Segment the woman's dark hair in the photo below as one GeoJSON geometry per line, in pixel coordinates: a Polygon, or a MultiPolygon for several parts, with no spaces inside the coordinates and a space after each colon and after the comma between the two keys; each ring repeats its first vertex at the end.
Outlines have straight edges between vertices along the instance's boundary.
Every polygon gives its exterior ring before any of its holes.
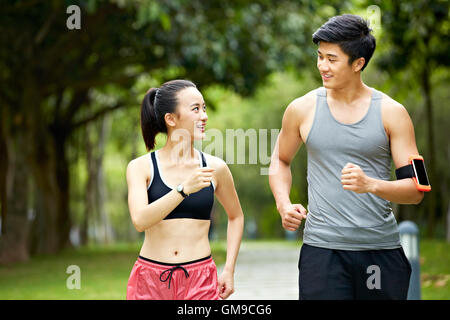
{"type": "Polygon", "coordinates": [[[376,41],[374,37],[370,32],[373,30],[369,28],[369,22],[356,15],[345,14],[338,16],[332,17],[315,32],[312,37],[314,43],[317,44],[321,41],[338,44],[342,51],[349,56],[349,64],[361,57],[365,57],[365,63],[361,70],[364,70],[373,54],[376,47],[376,41]]]}
{"type": "Polygon", "coordinates": [[[186,80],[173,80],[165,83],[159,88],[151,88],[145,95],[141,107],[141,127],[144,140],[147,150],[149,151],[153,149],[155,144],[155,138],[158,133],[167,133],[167,129],[164,117],[166,113],[175,113],[177,104],[177,93],[181,90],[188,87],[192,87],[196,88],[196,86],[193,82],[186,80]]]}

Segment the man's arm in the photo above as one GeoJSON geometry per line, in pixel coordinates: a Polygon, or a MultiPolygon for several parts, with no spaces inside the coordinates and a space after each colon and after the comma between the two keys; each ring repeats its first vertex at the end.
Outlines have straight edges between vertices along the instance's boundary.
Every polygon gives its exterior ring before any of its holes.
{"type": "MultiPolygon", "coordinates": [[[[360,167],[352,164],[347,164],[342,171],[342,176],[341,181],[344,189],[360,193],[370,192],[382,198],[395,203],[406,204],[416,204],[420,203],[424,196],[423,192],[417,190],[413,179],[404,179],[392,181],[386,181],[369,177],[364,174],[360,167]]],[[[383,122],[385,123],[390,142],[392,157],[396,168],[404,166],[408,164],[408,160],[411,155],[419,154],[417,149],[413,125],[408,113],[404,107],[385,95],[383,114],[383,122]]]]}
{"type": "Polygon", "coordinates": [[[290,167],[291,162],[302,143],[299,130],[301,118],[297,105],[300,99],[296,99],[287,108],[283,117],[281,130],[276,142],[275,148],[271,158],[271,163],[269,169],[269,183],[276,202],[276,205],[282,219],[282,225],[286,230],[295,231],[300,226],[302,218],[306,218],[306,210],[299,204],[292,204],[289,197],[292,181],[292,177],[290,167]]]}

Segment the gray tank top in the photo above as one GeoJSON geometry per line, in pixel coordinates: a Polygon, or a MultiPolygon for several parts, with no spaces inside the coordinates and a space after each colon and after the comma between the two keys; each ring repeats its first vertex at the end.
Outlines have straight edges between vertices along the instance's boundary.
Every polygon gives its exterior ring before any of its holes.
{"type": "Polygon", "coordinates": [[[326,89],[322,87],[317,90],[317,97],[316,108],[313,123],[306,142],[308,155],[307,170],[308,192],[308,214],[305,225],[303,242],[307,244],[325,248],[347,250],[391,249],[400,247],[400,242],[397,223],[392,211],[389,201],[370,193],[359,194],[352,191],[344,190],[341,183],[341,172],[344,166],[349,162],[356,164],[370,177],[385,180],[390,180],[390,170],[391,158],[389,142],[385,132],[381,116],[381,92],[373,89],[369,108],[365,116],[358,122],[351,124],[344,124],[337,121],[332,115],[326,100],[326,89]]]}

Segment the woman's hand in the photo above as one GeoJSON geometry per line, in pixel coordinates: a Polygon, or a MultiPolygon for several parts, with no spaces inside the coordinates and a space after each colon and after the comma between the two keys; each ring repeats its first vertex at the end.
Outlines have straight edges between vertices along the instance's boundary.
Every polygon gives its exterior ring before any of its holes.
{"type": "Polygon", "coordinates": [[[219,295],[221,299],[227,299],[233,292],[234,294],[234,276],[232,272],[225,270],[224,270],[218,279],[219,295]]]}
{"type": "Polygon", "coordinates": [[[215,169],[207,167],[203,167],[201,168],[197,168],[191,176],[187,180],[183,182],[183,192],[188,195],[197,192],[202,189],[209,186],[212,180],[215,169]]]}

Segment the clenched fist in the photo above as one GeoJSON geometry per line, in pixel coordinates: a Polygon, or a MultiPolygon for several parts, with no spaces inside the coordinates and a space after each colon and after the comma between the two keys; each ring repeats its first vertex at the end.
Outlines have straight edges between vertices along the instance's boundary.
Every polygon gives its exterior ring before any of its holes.
{"type": "Polygon", "coordinates": [[[207,167],[200,167],[202,168],[197,168],[194,172],[187,180],[182,183],[184,188],[184,192],[189,195],[189,194],[197,192],[202,189],[209,186],[212,180],[215,169],[207,167]]]}
{"type": "Polygon", "coordinates": [[[307,210],[303,206],[299,204],[290,204],[280,208],[279,211],[282,220],[282,224],[283,228],[289,231],[296,231],[299,227],[303,219],[306,219],[307,214],[307,210]]]}
{"type": "Polygon", "coordinates": [[[367,176],[361,168],[357,165],[348,162],[342,170],[341,175],[341,183],[344,189],[347,190],[353,191],[357,193],[365,193],[369,192],[372,188],[373,183],[373,179],[367,176]]]}

